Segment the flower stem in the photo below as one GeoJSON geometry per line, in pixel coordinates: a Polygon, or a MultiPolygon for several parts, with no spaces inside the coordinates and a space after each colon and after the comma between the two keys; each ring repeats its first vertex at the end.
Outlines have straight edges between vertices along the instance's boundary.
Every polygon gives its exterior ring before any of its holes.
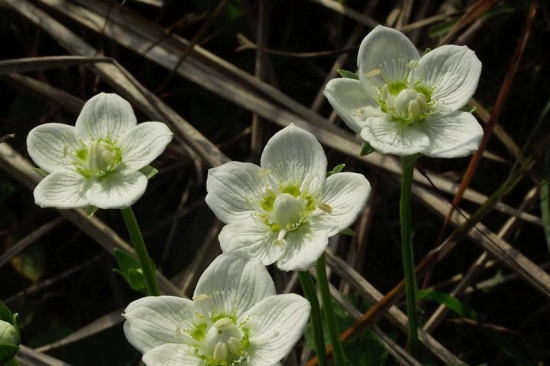
{"type": "Polygon", "coordinates": [[[328,327],[330,339],[332,344],[334,357],[336,365],[347,365],[345,354],[340,339],[335,316],[332,304],[332,300],[326,271],[326,258],[324,252],[317,261],[315,266],[318,286],[321,296],[323,305],[325,320],[328,327]]]}
{"type": "Polygon", "coordinates": [[[315,347],[315,351],[317,355],[319,366],[326,366],[328,365],[326,357],[324,336],[323,327],[320,308],[311,274],[307,271],[298,271],[299,278],[301,282],[302,287],[305,296],[311,304],[311,318],[310,320],[314,335],[315,347]]]}
{"type": "Polygon", "coordinates": [[[401,233],[402,249],[402,257],[404,270],[406,294],[406,303],[408,319],[408,330],[410,354],[414,357],[416,355],[418,347],[418,341],[417,330],[418,326],[417,311],[417,284],[415,272],[414,253],[413,251],[410,208],[412,180],[415,163],[419,155],[411,155],[413,156],[402,157],[402,169],[403,167],[400,206],[401,233]]]}
{"type": "Polygon", "coordinates": [[[147,294],[150,296],[159,296],[160,294],[155,276],[155,271],[151,260],[148,254],[138,223],[131,207],[129,207],[121,210],[123,217],[131,238],[131,240],[139,260],[147,286],[147,294]]]}

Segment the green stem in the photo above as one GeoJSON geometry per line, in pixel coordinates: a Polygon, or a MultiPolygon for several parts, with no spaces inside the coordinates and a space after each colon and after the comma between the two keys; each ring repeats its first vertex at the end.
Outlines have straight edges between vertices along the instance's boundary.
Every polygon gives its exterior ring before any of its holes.
{"type": "Polygon", "coordinates": [[[411,155],[413,156],[402,157],[402,169],[403,167],[400,207],[401,232],[402,248],[402,257],[404,270],[406,294],[406,303],[408,319],[408,330],[410,353],[413,357],[417,355],[418,341],[417,331],[418,327],[417,312],[417,284],[415,272],[415,265],[412,238],[410,206],[411,198],[411,190],[414,168],[418,155],[411,155]]]}
{"type": "Polygon", "coordinates": [[[320,308],[315,289],[315,286],[309,272],[305,271],[299,271],[298,273],[305,296],[311,304],[311,316],[310,320],[314,335],[315,345],[315,351],[317,355],[319,366],[328,366],[326,354],[323,327],[320,308]]]}
{"type": "Polygon", "coordinates": [[[333,352],[336,365],[346,365],[347,363],[344,351],[340,339],[335,316],[332,304],[332,298],[330,294],[330,290],[326,270],[326,258],[324,252],[321,257],[317,261],[315,267],[317,278],[318,287],[321,295],[323,306],[326,323],[328,327],[330,337],[333,348],[333,352]]]}
{"type": "Polygon", "coordinates": [[[159,296],[160,294],[156,280],[154,267],[148,253],[138,224],[132,209],[133,208],[129,207],[121,210],[123,217],[131,238],[131,240],[139,260],[147,286],[147,294],[150,296],[159,296]]]}

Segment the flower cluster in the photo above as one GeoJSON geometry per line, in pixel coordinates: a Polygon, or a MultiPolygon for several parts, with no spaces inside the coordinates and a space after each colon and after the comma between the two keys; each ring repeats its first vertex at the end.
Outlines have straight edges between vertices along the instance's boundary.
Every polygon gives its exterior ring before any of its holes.
{"type": "Polygon", "coordinates": [[[36,164],[48,175],[39,183],[34,192],[36,203],[42,207],[54,207],[63,209],[93,206],[104,209],[129,207],[144,194],[147,184],[146,175],[139,171],[160,155],[172,138],[172,133],[163,122],[145,122],[138,125],[130,104],[118,95],[101,93],[87,101],[78,117],[74,127],[58,123],[48,123],[32,129],[27,138],[27,145],[29,154],[36,164]]]}
{"type": "Polygon", "coordinates": [[[481,70],[481,63],[473,51],[465,46],[447,45],[440,47],[421,56],[409,39],[394,29],[378,26],[361,43],[358,59],[359,81],[351,78],[333,79],[327,84],[324,93],[335,110],[347,125],[379,152],[401,156],[421,154],[433,157],[451,158],[465,156],[477,150],[483,134],[482,128],[471,114],[459,109],[467,104],[477,87],[481,70]]]}
{"type": "Polygon", "coordinates": [[[195,289],[193,300],[170,296],[146,297],[133,302],[126,308],[124,331],[127,338],[132,345],[143,353],[143,361],[149,366],[192,366],[275,365],[287,354],[302,335],[310,313],[310,303],[300,296],[293,294],[276,295],[274,284],[266,268],[258,261],[250,260],[236,254],[223,254],[212,262],[202,275],[195,289]]]}
{"type": "MultiPolygon", "coordinates": [[[[295,294],[276,295],[274,284],[265,266],[274,263],[281,270],[307,271],[326,250],[329,238],[348,228],[363,209],[371,191],[370,184],[363,175],[354,173],[327,172],[327,160],[322,147],[312,134],[291,124],[274,135],[264,149],[259,166],[251,163],[231,162],[212,169],[208,173],[206,202],[219,220],[226,224],[218,237],[224,253],[214,260],[199,279],[192,300],[170,296],[146,297],[133,302],[125,310],[124,332],[129,342],[143,354],[143,361],[150,366],[263,366],[278,365],[302,335],[310,313],[310,302],[295,294]]],[[[477,149],[483,131],[471,114],[460,110],[468,101],[477,87],[482,64],[468,47],[444,46],[421,56],[411,42],[400,32],[379,25],[363,40],[359,52],[359,77],[332,80],[327,85],[324,93],[341,118],[373,148],[381,152],[404,156],[420,154],[436,157],[464,156],[477,149]]],[[[46,175],[34,191],[36,203],[43,207],[74,208],[91,206],[101,208],[127,208],[143,195],[148,179],[141,170],[162,153],[172,137],[170,130],[161,122],[146,122],[138,125],[130,104],[117,95],[100,93],[86,103],[74,126],[52,123],[38,126],[29,133],[27,143],[30,156],[46,175]]],[[[0,320],[0,333],[7,342],[19,341],[10,325],[0,320]]]]}

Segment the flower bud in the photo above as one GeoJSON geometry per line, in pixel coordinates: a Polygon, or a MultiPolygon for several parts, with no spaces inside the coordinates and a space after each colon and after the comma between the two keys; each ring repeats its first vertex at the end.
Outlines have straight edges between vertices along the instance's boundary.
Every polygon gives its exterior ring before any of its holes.
{"type": "Polygon", "coordinates": [[[7,345],[13,345],[17,346],[19,343],[19,334],[16,328],[11,324],[2,320],[0,320],[0,344],[7,345]]]}

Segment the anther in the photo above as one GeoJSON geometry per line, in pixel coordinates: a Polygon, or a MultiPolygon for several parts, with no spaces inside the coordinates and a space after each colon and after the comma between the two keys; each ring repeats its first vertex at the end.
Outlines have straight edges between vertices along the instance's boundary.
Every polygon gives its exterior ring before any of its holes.
{"type": "Polygon", "coordinates": [[[318,208],[325,212],[325,213],[332,214],[332,208],[329,204],[325,202],[321,202],[320,204],[319,202],[318,208]]]}
{"type": "Polygon", "coordinates": [[[376,69],[372,70],[367,73],[366,74],[367,77],[373,77],[378,75],[381,74],[382,71],[379,69],[376,69]]]}

